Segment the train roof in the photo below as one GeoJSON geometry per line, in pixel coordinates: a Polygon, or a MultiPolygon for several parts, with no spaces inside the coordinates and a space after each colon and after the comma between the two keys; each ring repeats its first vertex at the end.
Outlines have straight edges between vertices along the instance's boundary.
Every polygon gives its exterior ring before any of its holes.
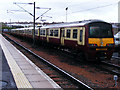
{"type": "Polygon", "coordinates": [[[56,28],[69,27],[82,26],[86,25],[93,22],[105,22],[101,20],[93,19],[95,20],[86,20],[82,21],[70,22],[63,23],[57,24],[45,25],[41,27],[42,29],[49,28],[56,28]]]}
{"type": "MultiPolygon", "coordinates": [[[[93,22],[104,22],[104,21],[96,19],[93,19],[91,20],[78,21],[74,22],[67,22],[58,24],[54,24],[46,25],[42,26],[41,29],[52,28],[59,28],[70,27],[74,27],[79,26],[77,27],[82,26],[83,26],[93,22]]],[[[28,27],[30,28],[22,28],[12,29],[12,31],[17,30],[24,30],[27,29],[25,30],[29,29],[33,29],[33,27],[28,27]]],[[[35,27],[35,29],[38,29],[38,27],[35,27]]],[[[105,23],[106,23],[106,22],[105,21],[105,23]]]]}
{"type": "MultiPolygon", "coordinates": [[[[20,30],[18,31],[23,30],[28,30],[28,29],[32,30],[33,28],[34,27],[30,27],[28,28],[21,28],[11,29],[12,31],[16,30],[20,30]]],[[[35,29],[38,29],[38,27],[35,27],[35,29]]]]}

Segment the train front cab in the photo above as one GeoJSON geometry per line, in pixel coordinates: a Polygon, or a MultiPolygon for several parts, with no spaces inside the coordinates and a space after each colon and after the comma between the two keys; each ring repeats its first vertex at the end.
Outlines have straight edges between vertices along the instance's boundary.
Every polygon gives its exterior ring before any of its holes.
{"type": "Polygon", "coordinates": [[[114,39],[112,29],[112,25],[104,22],[98,22],[96,23],[91,23],[87,25],[87,32],[88,32],[86,36],[88,37],[87,44],[87,50],[88,60],[109,60],[112,56],[114,49],[114,39]]]}

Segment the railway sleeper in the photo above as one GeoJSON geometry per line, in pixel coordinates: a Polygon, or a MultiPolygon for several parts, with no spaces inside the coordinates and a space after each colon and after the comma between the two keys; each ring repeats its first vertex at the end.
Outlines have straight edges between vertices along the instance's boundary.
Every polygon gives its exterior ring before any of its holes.
{"type": "Polygon", "coordinates": [[[64,81],[60,81],[56,83],[59,83],[57,84],[64,85],[69,85],[67,81],[62,82],[64,81]]]}
{"type": "Polygon", "coordinates": [[[52,78],[59,78],[59,76],[49,76],[52,78]]]}
{"type": "Polygon", "coordinates": [[[60,74],[52,73],[47,73],[48,76],[53,75],[58,75],[60,74]]]}
{"type": "Polygon", "coordinates": [[[62,79],[58,77],[59,78],[51,78],[56,82],[66,82],[67,80],[66,79],[62,79]]]}
{"type": "Polygon", "coordinates": [[[64,88],[69,88],[74,90],[75,88],[79,88],[77,86],[68,84],[62,84],[61,86],[64,88]]]}
{"type": "Polygon", "coordinates": [[[54,71],[48,67],[41,67],[42,70],[47,70],[54,71]]]}

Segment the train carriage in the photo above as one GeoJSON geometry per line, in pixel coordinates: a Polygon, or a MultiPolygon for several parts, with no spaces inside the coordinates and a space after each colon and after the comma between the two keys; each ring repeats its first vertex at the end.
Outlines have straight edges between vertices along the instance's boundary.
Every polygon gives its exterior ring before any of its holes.
{"type": "Polygon", "coordinates": [[[93,22],[88,24],[88,48],[89,46],[88,52],[93,54],[91,54],[91,57],[95,55],[96,57],[94,58],[98,59],[100,58],[101,59],[110,59],[112,55],[114,48],[114,40],[112,28],[112,25],[108,23],[104,22],[97,21],[99,22],[93,22]]]}
{"type": "Polygon", "coordinates": [[[110,59],[112,55],[114,48],[114,39],[112,29],[112,25],[103,21],[99,20],[84,20],[86,21],[81,21],[75,22],[65,23],[49,25],[41,27],[42,28],[47,29],[49,33],[47,37],[47,42],[54,44],[57,44],[63,46],[67,48],[72,52],[79,54],[77,55],[82,55],[84,54],[87,60],[91,60],[110,59]],[[55,29],[56,30],[58,30],[56,35],[59,37],[54,36],[55,29]]]}

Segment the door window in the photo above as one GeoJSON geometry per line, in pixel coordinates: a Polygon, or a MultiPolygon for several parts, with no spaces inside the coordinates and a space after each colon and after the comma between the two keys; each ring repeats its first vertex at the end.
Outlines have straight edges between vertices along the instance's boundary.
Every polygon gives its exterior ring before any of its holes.
{"type": "Polygon", "coordinates": [[[50,36],[53,36],[53,30],[50,30],[50,36]]]}
{"type": "Polygon", "coordinates": [[[76,39],[77,37],[77,29],[73,29],[73,38],[76,39]]]}
{"type": "Polygon", "coordinates": [[[80,30],[80,42],[82,42],[82,37],[83,39],[82,35],[83,37],[83,30],[80,30]]]}
{"type": "Polygon", "coordinates": [[[67,33],[66,37],[69,38],[70,38],[71,33],[71,29],[67,29],[67,33]]]}
{"type": "Polygon", "coordinates": [[[54,30],[54,36],[57,37],[58,37],[58,30],[54,30]]]}

